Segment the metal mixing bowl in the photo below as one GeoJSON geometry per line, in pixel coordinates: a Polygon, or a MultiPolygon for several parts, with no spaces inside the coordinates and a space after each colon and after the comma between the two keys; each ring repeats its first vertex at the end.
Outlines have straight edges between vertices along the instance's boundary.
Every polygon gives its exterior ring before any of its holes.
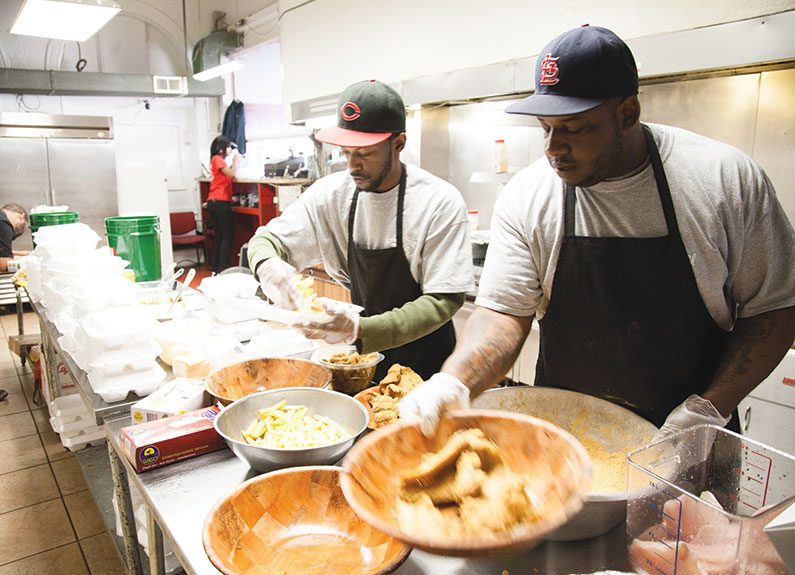
{"type": "Polygon", "coordinates": [[[316,388],[285,388],[256,393],[236,401],[224,409],[215,419],[214,426],[236,456],[247,463],[255,470],[263,472],[288,467],[312,465],[330,465],[341,459],[365,429],[369,420],[369,415],[363,405],[351,397],[331,390],[316,388]],[[282,449],[250,445],[243,440],[242,432],[258,415],[257,410],[273,406],[283,399],[290,405],[301,405],[309,408],[308,413],[321,415],[334,421],[350,434],[349,438],[330,445],[296,449],[282,449]]]}
{"type": "MultiPolygon", "coordinates": [[[[472,402],[472,408],[503,410],[535,416],[549,421],[571,433],[573,423],[588,429],[588,436],[604,443],[607,453],[630,447],[647,445],[657,430],[654,425],[628,409],[602,399],[569,390],[529,386],[510,386],[486,391],[472,402]],[[615,443],[619,437],[622,445],[615,443]]],[[[594,537],[605,533],[626,519],[627,499],[626,490],[618,493],[587,493],[582,511],[556,530],[544,537],[550,540],[578,540],[594,537]]]]}

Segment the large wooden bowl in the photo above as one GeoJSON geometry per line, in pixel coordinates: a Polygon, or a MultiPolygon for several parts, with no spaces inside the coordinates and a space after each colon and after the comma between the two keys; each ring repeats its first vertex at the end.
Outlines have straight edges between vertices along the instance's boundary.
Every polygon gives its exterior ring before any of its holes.
{"type": "Polygon", "coordinates": [[[591,462],[584,448],[569,433],[546,421],[525,415],[487,410],[455,411],[442,418],[435,436],[426,438],[416,423],[399,422],[375,431],[362,438],[346,455],[341,465],[345,471],[341,479],[341,487],[349,504],[363,520],[380,530],[410,545],[431,553],[455,556],[482,556],[526,550],[539,543],[546,534],[564,523],[582,508],[584,495],[588,489],[592,471],[591,462]],[[536,474],[542,469],[548,471],[544,487],[557,494],[560,504],[550,505],[545,515],[535,522],[516,526],[508,531],[462,536],[456,536],[440,533],[424,535],[402,531],[395,514],[400,486],[399,472],[419,466],[423,454],[439,451],[456,430],[479,427],[497,446],[506,465],[514,472],[536,474]]]}
{"type": "Polygon", "coordinates": [[[593,452],[597,444],[603,445],[603,454],[614,453],[622,455],[622,462],[626,454],[649,443],[657,430],[655,426],[638,415],[621,406],[596,397],[569,390],[535,386],[511,386],[486,391],[472,402],[473,408],[503,410],[537,417],[553,423],[570,432],[591,451],[594,474],[591,491],[586,495],[583,508],[579,514],[560,527],[544,536],[549,540],[576,540],[592,538],[607,532],[625,520],[627,511],[626,479],[622,482],[620,492],[597,492],[597,485],[605,483],[608,476],[614,478],[615,484],[622,474],[626,475],[626,468],[619,470],[614,467],[614,459],[606,459],[593,452]]]}
{"type": "Polygon", "coordinates": [[[203,544],[208,557],[219,570],[228,575],[254,575],[322,573],[326,575],[371,575],[391,572],[404,561],[411,548],[360,520],[344,499],[339,485],[340,469],[336,467],[316,466],[280,470],[256,477],[242,484],[218,502],[210,511],[203,526],[203,544]]]}
{"type": "Polygon", "coordinates": [[[227,405],[236,400],[258,392],[289,387],[305,387],[322,388],[327,387],[332,378],[329,370],[311,361],[293,358],[273,357],[248,360],[219,369],[209,374],[205,380],[205,389],[223,405],[227,405]]]}

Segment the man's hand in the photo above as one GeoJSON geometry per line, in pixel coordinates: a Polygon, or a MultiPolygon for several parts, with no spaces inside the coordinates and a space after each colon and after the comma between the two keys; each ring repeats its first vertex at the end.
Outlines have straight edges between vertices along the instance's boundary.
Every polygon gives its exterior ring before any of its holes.
{"type": "Polygon", "coordinates": [[[439,423],[441,415],[448,410],[468,408],[470,404],[470,391],[462,382],[452,375],[440,372],[435,374],[430,378],[410,391],[398,404],[400,419],[404,421],[419,421],[422,432],[429,437],[434,434],[439,423]]]}
{"type": "Polygon", "coordinates": [[[689,428],[702,424],[710,424],[722,427],[729,423],[730,417],[723,417],[710,401],[692,393],[681,405],[675,408],[668,416],[663,425],[653,438],[652,443],[662,440],[669,436],[689,428]]]}
{"type": "Polygon", "coordinates": [[[306,303],[305,298],[293,279],[299,274],[293,266],[277,257],[271,257],[260,264],[257,269],[257,275],[264,294],[277,306],[289,310],[302,309],[306,303]]]}
{"type": "Polygon", "coordinates": [[[359,337],[360,315],[348,306],[327,298],[316,298],[316,302],[320,303],[329,318],[325,321],[297,322],[291,326],[302,330],[304,336],[310,339],[323,339],[329,343],[342,343],[351,344],[359,337]]]}

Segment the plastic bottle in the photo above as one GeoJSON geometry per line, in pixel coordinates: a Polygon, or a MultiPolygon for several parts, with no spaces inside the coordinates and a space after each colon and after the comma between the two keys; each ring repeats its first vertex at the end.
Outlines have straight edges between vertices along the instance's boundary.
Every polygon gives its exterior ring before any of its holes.
{"type": "Polygon", "coordinates": [[[470,230],[473,231],[477,230],[479,227],[479,214],[477,210],[467,210],[467,214],[470,227],[470,230]]]}
{"type": "Polygon", "coordinates": [[[494,171],[499,174],[508,172],[508,154],[507,147],[503,139],[497,139],[494,146],[493,165],[494,171]]]}

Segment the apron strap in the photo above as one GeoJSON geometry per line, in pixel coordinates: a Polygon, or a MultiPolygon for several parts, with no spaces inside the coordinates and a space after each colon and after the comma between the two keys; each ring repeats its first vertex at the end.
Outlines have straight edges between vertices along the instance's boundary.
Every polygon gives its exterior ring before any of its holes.
{"type": "Polygon", "coordinates": [[[664,172],[660,155],[652,134],[650,129],[646,124],[641,124],[642,129],[645,137],[647,150],[649,155],[666,221],[669,236],[678,238],[680,234],[667,179],[664,172]]]}
{"type": "Polygon", "coordinates": [[[565,199],[565,210],[564,214],[565,228],[565,237],[574,237],[575,233],[575,218],[574,218],[576,202],[576,192],[573,186],[566,184],[565,199]]]}

